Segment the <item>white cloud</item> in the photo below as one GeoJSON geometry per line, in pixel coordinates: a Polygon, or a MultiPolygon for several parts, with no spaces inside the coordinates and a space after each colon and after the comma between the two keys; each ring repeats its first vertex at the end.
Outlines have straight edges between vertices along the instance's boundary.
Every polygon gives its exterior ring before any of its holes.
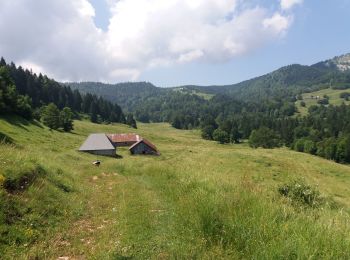
{"type": "Polygon", "coordinates": [[[281,0],[281,8],[284,10],[288,10],[295,6],[295,5],[302,4],[303,2],[303,0],[281,0]]]}
{"type": "MultiPolygon", "coordinates": [[[[96,27],[93,21],[95,10],[87,0],[36,0],[35,2],[26,0],[12,0],[10,1],[0,1],[0,35],[6,35],[0,39],[0,55],[19,64],[30,65],[59,80],[100,80],[109,81],[136,80],[142,71],[148,68],[193,62],[225,62],[256,49],[286,33],[292,22],[292,16],[271,11],[270,7],[260,7],[248,8],[242,5],[241,0],[108,0],[112,17],[108,29],[105,33],[96,27]]],[[[281,7],[284,11],[301,0],[281,0],[281,7]]]]}
{"type": "Polygon", "coordinates": [[[271,18],[268,18],[263,21],[263,24],[265,28],[269,30],[273,30],[279,33],[282,33],[287,30],[291,22],[292,18],[283,16],[279,13],[275,13],[271,18]]]}

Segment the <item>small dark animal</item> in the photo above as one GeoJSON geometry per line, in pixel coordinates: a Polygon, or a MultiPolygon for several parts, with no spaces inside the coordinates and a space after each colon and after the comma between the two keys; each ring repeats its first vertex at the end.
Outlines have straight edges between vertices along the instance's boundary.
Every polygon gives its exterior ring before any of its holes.
{"type": "Polygon", "coordinates": [[[98,161],[94,161],[92,164],[98,167],[99,165],[100,167],[101,162],[97,160],[98,161]]]}

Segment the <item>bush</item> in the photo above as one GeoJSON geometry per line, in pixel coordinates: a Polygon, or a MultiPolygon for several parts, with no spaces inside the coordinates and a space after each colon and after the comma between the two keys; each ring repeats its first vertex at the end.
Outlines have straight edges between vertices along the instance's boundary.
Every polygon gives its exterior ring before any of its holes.
{"type": "Polygon", "coordinates": [[[249,138],[249,145],[254,148],[260,147],[267,148],[272,148],[281,146],[281,141],[278,135],[272,130],[266,127],[262,127],[256,130],[253,130],[249,138]]]}
{"type": "Polygon", "coordinates": [[[297,139],[294,144],[293,147],[294,150],[300,152],[304,152],[304,139],[297,139]]]}
{"type": "Polygon", "coordinates": [[[329,138],[325,140],[324,145],[324,156],[326,159],[335,160],[336,156],[337,148],[337,142],[335,138],[329,138]]]}
{"type": "Polygon", "coordinates": [[[349,163],[350,161],[350,136],[345,136],[341,138],[340,138],[337,143],[336,153],[335,158],[336,156],[336,161],[342,163],[349,163]]]}
{"type": "Polygon", "coordinates": [[[349,100],[350,94],[349,92],[344,92],[340,93],[339,97],[345,99],[345,100],[349,100]]]}
{"type": "Polygon", "coordinates": [[[329,103],[329,99],[328,98],[325,98],[318,100],[317,103],[323,105],[328,105],[329,103]]]}
{"type": "Polygon", "coordinates": [[[227,143],[231,142],[230,141],[230,137],[228,133],[227,132],[220,129],[216,129],[213,133],[213,139],[218,142],[222,144],[227,143]]]}
{"type": "Polygon", "coordinates": [[[322,197],[320,193],[316,188],[304,183],[301,179],[297,181],[293,181],[289,184],[285,184],[278,188],[279,193],[284,196],[290,199],[291,202],[297,205],[300,205],[313,208],[317,208],[324,204],[326,200],[322,197]]]}
{"type": "Polygon", "coordinates": [[[201,131],[201,135],[203,139],[209,140],[213,140],[213,134],[215,130],[215,128],[211,125],[206,125],[208,126],[204,126],[201,131]]]}
{"type": "Polygon", "coordinates": [[[61,110],[59,118],[60,122],[60,125],[66,133],[67,132],[71,132],[69,131],[73,130],[73,113],[69,107],[64,107],[62,111],[61,110]]]}
{"type": "Polygon", "coordinates": [[[313,141],[309,140],[305,140],[304,145],[304,152],[315,155],[317,151],[316,145],[313,141]]]}
{"type": "Polygon", "coordinates": [[[60,112],[56,105],[52,103],[50,103],[50,104],[42,108],[41,119],[43,123],[51,129],[57,130],[60,126],[60,112]]]}

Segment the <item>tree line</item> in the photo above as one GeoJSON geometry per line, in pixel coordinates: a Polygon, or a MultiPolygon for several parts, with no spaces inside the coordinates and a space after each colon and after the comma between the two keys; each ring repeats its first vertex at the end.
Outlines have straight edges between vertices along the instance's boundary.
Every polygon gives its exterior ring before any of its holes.
{"type": "MultiPolygon", "coordinates": [[[[0,98],[0,113],[15,113],[28,119],[35,118],[40,120],[43,108],[50,104],[54,104],[60,112],[68,107],[77,119],[79,113],[88,114],[92,122],[99,123],[104,123],[114,122],[127,123],[127,119],[119,105],[111,102],[94,94],[82,94],[77,90],[73,90],[68,86],[63,85],[49,78],[45,75],[40,74],[38,75],[27,69],[23,69],[21,66],[17,67],[14,63],[7,64],[5,60],[1,57],[0,64],[0,81],[1,85],[0,98]]],[[[133,121],[133,116],[129,114],[129,121],[135,126],[137,125],[133,121]]]]}
{"type": "Polygon", "coordinates": [[[284,145],[294,150],[320,156],[341,163],[350,163],[350,106],[343,104],[340,106],[326,105],[314,106],[309,107],[309,114],[304,117],[277,117],[264,113],[246,113],[233,115],[228,119],[218,122],[218,118],[204,121],[202,127],[202,137],[206,139],[215,140],[221,143],[238,143],[242,139],[248,139],[250,145],[254,148],[260,147],[267,148],[272,148],[284,145]]]}

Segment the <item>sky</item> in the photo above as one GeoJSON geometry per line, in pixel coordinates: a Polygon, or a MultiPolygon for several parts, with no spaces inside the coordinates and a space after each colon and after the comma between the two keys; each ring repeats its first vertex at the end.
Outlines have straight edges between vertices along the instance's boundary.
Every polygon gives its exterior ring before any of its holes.
{"type": "Polygon", "coordinates": [[[350,52],[350,41],[349,26],[350,0],[109,0],[0,0],[0,56],[21,66],[45,74],[59,81],[99,81],[109,83],[115,83],[129,81],[147,81],[161,87],[177,86],[190,84],[203,85],[219,85],[235,83],[270,72],[283,66],[296,63],[308,65],[350,52]]]}

